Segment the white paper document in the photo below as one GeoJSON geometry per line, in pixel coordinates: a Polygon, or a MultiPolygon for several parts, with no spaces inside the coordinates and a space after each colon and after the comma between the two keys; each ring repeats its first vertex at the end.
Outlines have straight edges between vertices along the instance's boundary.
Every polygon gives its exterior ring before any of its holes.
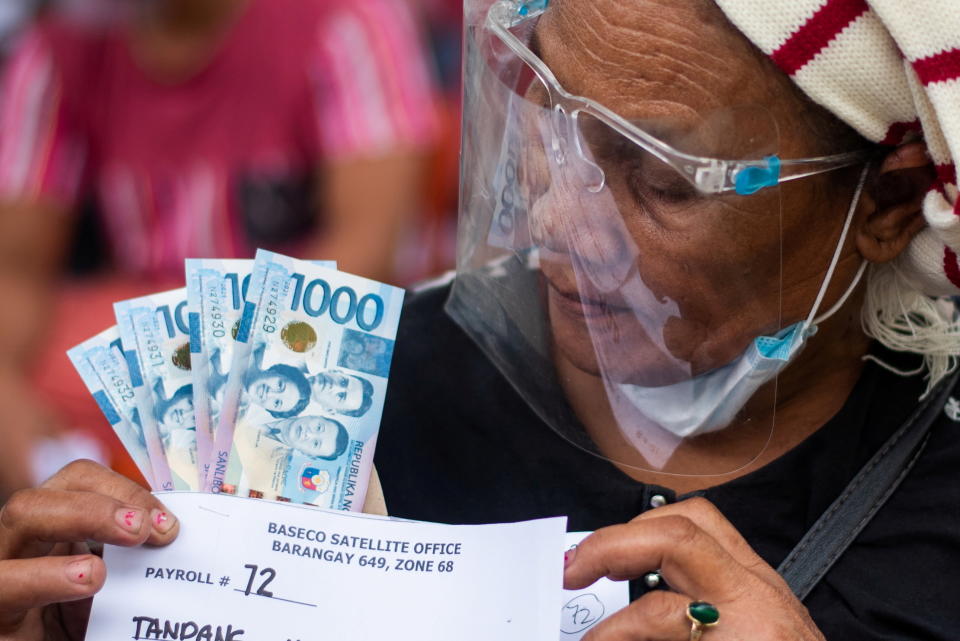
{"type": "MultiPolygon", "coordinates": [[[[629,603],[629,584],[625,581],[617,582],[604,578],[582,590],[564,590],[561,609],[560,637],[561,641],[579,641],[587,632],[609,616],[626,607],[629,603]]],[[[590,532],[571,532],[566,535],[567,549],[575,548],[590,532]]]]}
{"type": "Polygon", "coordinates": [[[87,637],[88,641],[150,640],[155,641],[312,641],[320,639],[358,639],[491,641],[553,641],[571,636],[561,633],[559,612],[571,597],[561,590],[566,519],[558,518],[503,525],[453,526],[401,521],[352,513],[323,511],[311,507],[220,495],[164,492],[163,501],[182,521],[179,539],[166,548],[122,548],[107,546],[104,556],[108,569],[107,583],[94,601],[87,637]]]}

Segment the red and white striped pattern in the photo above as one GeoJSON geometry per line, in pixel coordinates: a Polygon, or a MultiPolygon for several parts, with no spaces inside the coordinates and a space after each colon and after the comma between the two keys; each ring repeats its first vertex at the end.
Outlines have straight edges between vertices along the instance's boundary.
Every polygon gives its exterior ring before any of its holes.
{"type": "Polygon", "coordinates": [[[956,159],[960,159],[960,3],[949,0],[715,0],[735,25],[763,51],[811,97],[872,141],[895,146],[921,133],[937,166],[939,180],[924,202],[924,213],[928,224],[900,259],[898,267],[924,294],[935,296],[960,294],[960,194],[957,187],[956,159]]]}
{"type": "Polygon", "coordinates": [[[328,159],[372,155],[393,149],[399,145],[420,146],[431,143],[437,133],[437,115],[432,101],[423,99],[432,95],[432,82],[423,58],[418,29],[408,6],[396,0],[364,0],[360,2],[337,2],[319,31],[316,68],[323,69],[329,80],[316,89],[324,95],[316,101],[322,105],[317,114],[317,123],[328,159]]]}
{"type": "Polygon", "coordinates": [[[73,199],[78,189],[83,159],[79,146],[64,133],[68,128],[61,106],[62,94],[56,67],[51,54],[36,34],[28,34],[19,45],[19,53],[6,68],[4,82],[0,84],[0,94],[5,98],[0,106],[0,193],[28,199],[37,197],[40,193],[60,199],[73,199]]]}

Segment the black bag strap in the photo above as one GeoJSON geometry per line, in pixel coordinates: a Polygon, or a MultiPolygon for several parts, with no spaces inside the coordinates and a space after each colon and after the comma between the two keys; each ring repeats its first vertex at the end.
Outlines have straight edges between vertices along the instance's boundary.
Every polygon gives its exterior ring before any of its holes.
{"type": "Polygon", "coordinates": [[[889,498],[912,468],[926,446],[931,427],[942,411],[960,376],[960,372],[943,381],[858,473],[841,494],[810,529],[777,569],[798,598],[804,600],[889,498]]]}

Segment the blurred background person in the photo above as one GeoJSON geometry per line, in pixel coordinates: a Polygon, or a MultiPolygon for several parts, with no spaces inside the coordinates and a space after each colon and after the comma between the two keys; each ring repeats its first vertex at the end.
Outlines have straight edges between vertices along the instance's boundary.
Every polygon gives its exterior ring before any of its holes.
{"type": "Polygon", "coordinates": [[[17,41],[7,60],[0,90],[0,301],[0,493],[30,483],[36,443],[55,429],[51,407],[71,425],[96,425],[116,456],[122,456],[62,352],[112,323],[111,302],[156,290],[182,286],[185,257],[250,257],[258,246],[296,255],[337,260],[342,270],[394,282],[397,247],[422,200],[425,178],[440,129],[431,75],[410,5],[394,0],[71,0],[48,10],[17,41]],[[108,275],[60,285],[70,255],[74,267],[97,265],[101,256],[109,257],[108,275]]]}
{"type": "Polygon", "coordinates": [[[27,22],[32,18],[34,12],[39,4],[36,0],[1,0],[0,5],[0,60],[4,59],[8,53],[16,36],[27,22]]]}
{"type": "Polygon", "coordinates": [[[416,14],[426,38],[427,48],[437,87],[437,142],[430,157],[428,175],[424,188],[423,208],[416,225],[411,226],[403,244],[398,262],[400,279],[405,282],[412,282],[442,273],[453,268],[455,260],[458,200],[461,105],[461,64],[463,21],[463,0],[406,0],[416,14]]]}

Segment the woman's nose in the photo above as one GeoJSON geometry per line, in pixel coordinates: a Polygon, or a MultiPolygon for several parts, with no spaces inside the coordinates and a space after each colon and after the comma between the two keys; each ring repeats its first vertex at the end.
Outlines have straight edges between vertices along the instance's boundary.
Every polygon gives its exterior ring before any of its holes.
{"type": "Polygon", "coordinates": [[[574,265],[578,267],[598,290],[610,291],[620,286],[628,277],[639,253],[626,225],[619,207],[609,187],[605,186],[595,191],[573,166],[577,159],[568,159],[564,165],[552,163],[549,185],[543,194],[532,204],[529,219],[531,237],[535,245],[553,252],[567,254],[574,265]]]}

